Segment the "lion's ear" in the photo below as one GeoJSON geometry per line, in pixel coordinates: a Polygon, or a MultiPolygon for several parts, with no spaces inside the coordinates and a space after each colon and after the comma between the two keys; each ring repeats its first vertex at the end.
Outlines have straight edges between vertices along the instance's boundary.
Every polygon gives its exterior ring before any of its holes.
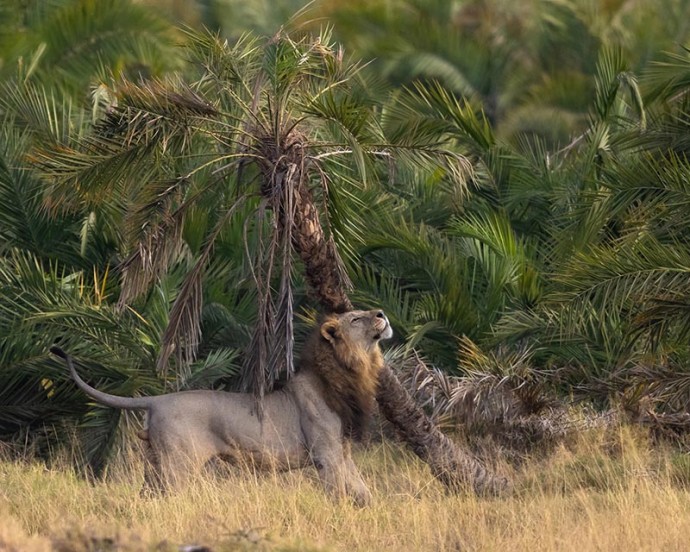
{"type": "Polygon", "coordinates": [[[339,321],[332,319],[323,323],[320,329],[322,337],[333,344],[338,335],[339,329],[339,321]]]}

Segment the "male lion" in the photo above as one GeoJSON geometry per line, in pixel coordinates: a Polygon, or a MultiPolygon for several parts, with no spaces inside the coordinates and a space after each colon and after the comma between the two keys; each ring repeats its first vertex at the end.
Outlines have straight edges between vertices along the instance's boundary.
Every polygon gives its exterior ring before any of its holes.
{"type": "Polygon", "coordinates": [[[255,399],[251,395],[207,390],[187,391],[156,396],[131,398],[114,396],[94,389],[77,374],[72,358],[58,347],[52,347],[51,352],[65,359],[76,384],[97,402],[119,409],[143,409],[147,411],[147,426],[139,435],[145,442],[147,457],[145,477],[147,487],[160,490],[168,483],[174,484],[187,473],[198,468],[213,457],[241,458],[261,466],[289,469],[302,466],[311,461],[315,466],[326,489],[338,497],[349,495],[360,505],[370,502],[371,495],[350,456],[349,439],[359,437],[374,405],[378,374],[384,363],[378,341],[392,337],[390,324],[381,309],[327,316],[307,341],[296,373],[283,388],[264,397],[262,416],[257,415],[255,399]]]}

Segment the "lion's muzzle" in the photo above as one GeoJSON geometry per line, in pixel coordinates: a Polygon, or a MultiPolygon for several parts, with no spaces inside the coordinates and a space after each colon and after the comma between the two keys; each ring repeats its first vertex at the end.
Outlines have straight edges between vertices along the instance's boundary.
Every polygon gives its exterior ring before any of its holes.
{"type": "Polygon", "coordinates": [[[389,321],[383,312],[384,311],[378,311],[374,320],[373,325],[375,329],[379,333],[374,336],[375,339],[388,339],[392,337],[393,333],[389,321]]]}

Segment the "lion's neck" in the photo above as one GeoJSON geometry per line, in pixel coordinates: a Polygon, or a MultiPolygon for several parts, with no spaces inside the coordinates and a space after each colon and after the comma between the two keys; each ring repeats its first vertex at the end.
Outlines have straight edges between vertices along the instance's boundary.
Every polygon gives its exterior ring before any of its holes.
{"type": "Polygon", "coordinates": [[[379,371],[383,364],[383,358],[377,346],[368,351],[362,349],[356,350],[345,348],[335,352],[329,343],[318,342],[310,347],[306,355],[303,355],[299,370],[303,373],[311,375],[322,389],[326,403],[340,417],[346,437],[361,439],[366,430],[375,407],[375,398],[379,371]]]}

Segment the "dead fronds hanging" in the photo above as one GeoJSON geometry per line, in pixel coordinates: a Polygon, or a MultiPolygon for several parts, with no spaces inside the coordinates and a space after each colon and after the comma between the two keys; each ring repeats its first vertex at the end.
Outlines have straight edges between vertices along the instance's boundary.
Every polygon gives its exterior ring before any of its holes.
{"type": "Polygon", "coordinates": [[[578,409],[549,393],[543,381],[533,373],[529,363],[530,351],[526,349],[510,352],[502,350],[486,353],[466,337],[461,342],[463,376],[448,375],[431,366],[415,352],[402,348],[388,352],[395,364],[401,366],[401,380],[415,399],[439,425],[459,430],[471,441],[489,438],[509,453],[526,451],[538,446],[561,442],[575,432],[603,425],[608,418],[583,408],[578,409]]]}

